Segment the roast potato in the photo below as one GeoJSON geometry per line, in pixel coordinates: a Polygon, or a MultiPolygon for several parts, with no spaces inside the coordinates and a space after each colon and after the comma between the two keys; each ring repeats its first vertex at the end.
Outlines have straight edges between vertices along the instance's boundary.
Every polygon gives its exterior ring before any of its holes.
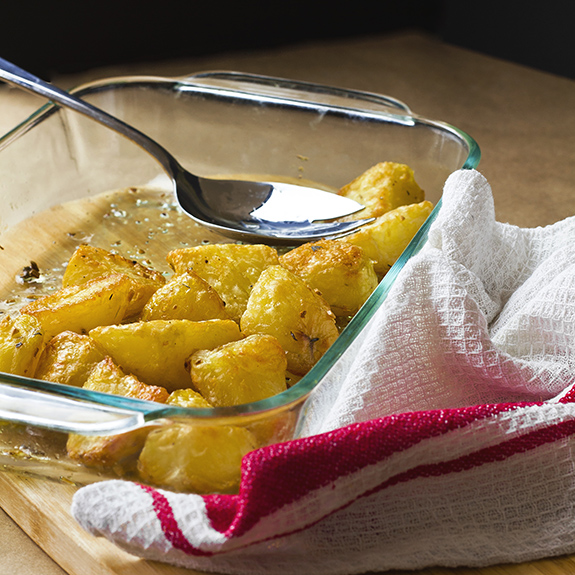
{"type": "Polygon", "coordinates": [[[414,203],[418,203],[424,200],[424,192],[415,180],[413,171],[408,165],[392,162],[382,162],[371,167],[344,187],[340,189],[339,194],[354,200],[365,206],[365,209],[343,219],[354,219],[372,217],[378,217],[397,207],[414,203]]]}
{"type": "Polygon", "coordinates": [[[75,285],[81,285],[95,278],[116,273],[128,276],[132,282],[133,296],[126,314],[130,317],[139,313],[146,302],[155,291],[165,283],[165,279],[162,274],[139,263],[101,248],[88,245],[82,245],[77,248],[68,262],[63,277],[62,283],[63,287],[75,285]]]}
{"type": "Polygon", "coordinates": [[[198,322],[187,320],[156,320],[118,325],[103,326],[92,329],[89,334],[124,370],[135,375],[145,383],[166,387],[169,391],[190,387],[190,375],[186,368],[186,360],[198,349],[210,349],[241,338],[241,334],[237,323],[231,320],[222,320],[216,319],[198,322]]]}
{"type": "Polygon", "coordinates": [[[175,423],[169,426],[152,431],[147,437],[138,461],[138,469],[142,480],[171,490],[200,493],[223,492],[235,492],[239,486],[242,456],[257,447],[255,439],[251,432],[243,428],[234,426],[209,426],[175,423]]]}
{"type": "Polygon", "coordinates": [[[185,389],[179,389],[171,392],[166,402],[167,405],[188,408],[210,408],[214,406],[209,402],[198,392],[190,388],[185,389]]]}
{"type": "Polygon", "coordinates": [[[229,319],[224,303],[216,291],[203,279],[194,272],[189,270],[172,278],[154,293],[143,308],[140,319],[146,321],[160,319],[186,319],[194,321],[199,321],[211,319],[229,319]]]}
{"type": "Polygon", "coordinates": [[[192,270],[210,284],[216,291],[225,303],[226,311],[230,318],[238,321],[245,309],[250,292],[262,271],[271,265],[275,265],[279,263],[277,251],[272,247],[265,245],[213,244],[173,250],[167,254],[167,262],[177,274],[192,270]]]}
{"type": "Polygon", "coordinates": [[[82,335],[71,331],[64,331],[52,338],[47,344],[40,358],[35,374],[35,378],[58,383],[79,387],[85,383],[94,367],[106,356],[93,339],[86,335],[82,335]]]}
{"type": "Polygon", "coordinates": [[[22,308],[21,313],[31,315],[37,318],[48,339],[63,331],[70,330],[83,335],[96,326],[120,323],[125,317],[133,296],[132,281],[124,274],[114,274],[96,278],[84,284],[62,288],[51,294],[42,297],[28,304],[22,308]]]}
{"type": "Polygon", "coordinates": [[[341,240],[362,248],[365,255],[372,260],[376,272],[380,278],[387,272],[399,257],[431,212],[433,208],[433,204],[427,200],[419,203],[398,207],[380,217],[374,222],[363,227],[351,234],[346,236],[341,240]]]}
{"type": "Polygon", "coordinates": [[[127,374],[115,363],[111,357],[107,356],[94,367],[83,387],[88,390],[114,394],[144,400],[164,403],[168,400],[169,395],[166,389],[160,386],[149,385],[141,381],[132,374],[127,374]]]}
{"type": "MultiPolygon", "coordinates": [[[[69,434],[67,442],[67,451],[70,458],[90,467],[114,470],[119,475],[129,472],[135,471],[138,456],[151,429],[145,427],[125,433],[107,436],[91,436],[75,434],[69,434]]],[[[145,400],[164,402],[168,399],[168,393],[165,389],[145,384],[132,375],[126,375],[108,356],[93,369],[88,379],[83,387],[88,390],[110,393],[145,400]]]]}
{"type": "Polygon", "coordinates": [[[284,351],[276,338],[269,335],[258,334],[249,336],[244,339],[229,343],[211,350],[201,350],[193,354],[189,360],[190,372],[193,386],[215,407],[228,406],[249,403],[270,397],[287,389],[286,380],[287,361],[284,351]]]}
{"type": "Polygon", "coordinates": [[[366,256],[361,248],[350,243],[342,242],[338,240],[322,240],[315,242],[307,243],[291,250],[280,257],[280,264],[303,279],[307,285],[319,291],[331,307],[332,311],[339,316],[349,316],[356,313],[377,286],[378,280],[372,261],[366,256]]]}
{"type": "Polygon", "coordinates": [[[38,319],[30,315],[21,314],[13,318],[7,315],[0,322],[0,371],[22,376],[33,377],[46,339],[41,325],[38,319]]]}
{"type": "Polygon", "coordinates": [[[286,353],[288,370],[296,374],[306,374],[337,338],[339,334],[334,315],[326,301],[305,284],[303,280],[282,266],[277,264],[264,270],[252,290],[244,313],[241,319],[241,329],[244,334],[251,335],[260,333],[275,336],[286,353]]]}

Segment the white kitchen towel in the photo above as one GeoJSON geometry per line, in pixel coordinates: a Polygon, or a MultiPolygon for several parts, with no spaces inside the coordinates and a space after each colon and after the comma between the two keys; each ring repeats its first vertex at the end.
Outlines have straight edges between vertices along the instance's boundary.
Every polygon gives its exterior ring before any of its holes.
{"type": "Polygon", "coordinates": [[[81,488],[74,497],[72,513],[89,533],[104,536],[135,555],[205,571],[243,575],[312,573],[332,575],[436,566],[483,566],[575,552],[575,217],[544,228],[524,229],[496,222],[490,186],[479,172],[463,169],[451,175],[445,185],[442,208],[431,229],[426,247],[404,267],[375,317],[312,396],[303,438],[257,450],[244,457],[239,495],[194,495],[173,493],[125,481],[107,481],[81,488]]]}

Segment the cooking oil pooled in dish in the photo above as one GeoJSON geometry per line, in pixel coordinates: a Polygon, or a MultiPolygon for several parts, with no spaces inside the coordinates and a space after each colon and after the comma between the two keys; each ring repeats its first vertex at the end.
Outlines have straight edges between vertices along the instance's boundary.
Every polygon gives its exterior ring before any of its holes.
{"type": "Polygon", "coordinates": [[[0,239],[2,263],[2,273],[0,279],[0,319],[6,315],[14,315],[27,303],[60,288],[67,261],[79,245],[86,244],[105,249],[155,269],[167,276],[172,273],[164,258],[171,249],[209,243],[218,243],[231,241],[196,223],[178,207],[171,192],[150,187],[129,187],[62,204],[25,220],[5,233],[0,239]]]}

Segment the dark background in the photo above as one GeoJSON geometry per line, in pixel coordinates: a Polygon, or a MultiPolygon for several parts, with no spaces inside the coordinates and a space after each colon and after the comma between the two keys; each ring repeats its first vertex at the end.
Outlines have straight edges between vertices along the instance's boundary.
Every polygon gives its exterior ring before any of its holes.
{"type": "Polygon", "coordinates": [[[449,43],[575,79],[575,0],[545,0],[532,8],[529,1],[485,0],[473,2],[461,0],[354,0],[347,2],[317,0],[280,2],[256,0],[233,1],[161,0],[154,2],[127,0],[56,0],[52,3],[36,0],[3,0],[0,12],[0,55],[49,80],[55,74],[78,73],[99,66],[209,55],[237,50],[255,50],[311,41],[384,34],[411,29],[421,30],[434,35],[449,43]]]}

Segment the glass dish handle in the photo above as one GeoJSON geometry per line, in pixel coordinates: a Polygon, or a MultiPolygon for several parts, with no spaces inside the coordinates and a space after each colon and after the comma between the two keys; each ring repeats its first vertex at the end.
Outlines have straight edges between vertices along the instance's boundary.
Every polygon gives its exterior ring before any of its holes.
{"type": "Polygon", "coordinates": [[[139,428],[161,417],[162,407],[142,405],[128,408],[99,404],[27,388],[0,383],[0,420],[27,425],[31,425],[57,431],[90,435],[111,435],[139,428]]]}
{"type": "Polygon", "coordinates": [[[402,101],[386,95],[324,85],[311,82],[291,80],[270,76],[227,71],[207,71],[179,78],[182,91],[187,83],[193,84],[196,88],[203,87],[217,91],[231,90],[236,98],[242,94],[249,98],[254,96],[263,102],[267,99],[286,102],[292,101],[318,106],[326,105],[332,109],[341,108],[349,111],[356,109],[365,112],[371,111],[375,113],[396,115],[400,117],[413,115],[409,106],[402,101]]]}

